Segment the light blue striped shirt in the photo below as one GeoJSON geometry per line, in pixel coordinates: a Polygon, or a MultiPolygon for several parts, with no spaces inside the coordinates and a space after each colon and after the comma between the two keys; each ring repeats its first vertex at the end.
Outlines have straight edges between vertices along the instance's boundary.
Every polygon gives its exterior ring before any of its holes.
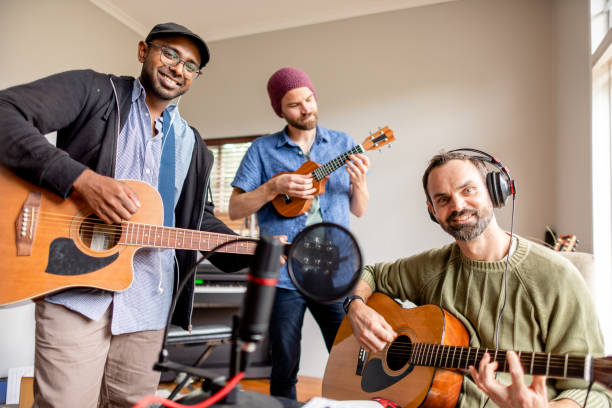
{"type": "MultiPolygon", "coordinates": [[[[48,297],[48,301],[65,306],[93,320],[98,320],[113,302],[111,331],[114,335],[146,330],[155,330],[163,328],[166,323],[170,305],[174,282],[174,250],[168,249],[143,248],[136,252],[133,261],[134,281],[126,291],[113,293],[96,289],[84,288],[73,289],[48,297]]],[[[145,90],[136,78],[132,93],[132,103],[127,121],[120,133],[117,144],[115,179],[141,180],[157,188],[162,147],[162,118],[155,119],[155,127],[158,132],[156,136],[152,137],[150,113],[145,102],[145,90]]],[[[195,143],[194,132],[180,115],[177,106],[173,104],[167,107],[175,130],[176,147],[175,156],[175,206],[178,201],[190,163],[195,143]]]]}

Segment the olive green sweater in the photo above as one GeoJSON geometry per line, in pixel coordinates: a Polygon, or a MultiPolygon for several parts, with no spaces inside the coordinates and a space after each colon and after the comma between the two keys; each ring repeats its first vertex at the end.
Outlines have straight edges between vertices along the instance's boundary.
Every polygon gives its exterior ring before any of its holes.
{"type": "MultiPolygon", "coordinates": [[[[604,354],[603,339],[590,294],[580,274],[569,261],[547,248],[517,236],[518,245],[510,258],[508,268],[507,299],[499,332],[499,348],[508,350],[546,352],[557,354],[590,354],[598,358],[604,354]]],[[[457,244],[452,244],[390,263],[382,263],[365,267],[362,276],[372,289],[400,300],[409,300],[417,305],[434,304],[445,308],[462,322],[470,335],[470,346],[495,349],[495,323],[503,304],[503,279],[506,261],[488,262],[471,260],[462,254],[457,244]]],[[[585,400],[587,383],[579,380],[548,380],[549,399],[571,398],[582,406],[585,400]]],[[[464,376],[460,407],[482,407],[487,398],[475,385],[469,376],[464,376]]],[[[611,407],[612,395],[596,384],[588,396],[588,407],[611,407]]],[[[498,380],[508,385],[511,381],[509,374],[498,374],[498,380]]],[[[489,401],[487,407],[496,405],[489,401]]]]}

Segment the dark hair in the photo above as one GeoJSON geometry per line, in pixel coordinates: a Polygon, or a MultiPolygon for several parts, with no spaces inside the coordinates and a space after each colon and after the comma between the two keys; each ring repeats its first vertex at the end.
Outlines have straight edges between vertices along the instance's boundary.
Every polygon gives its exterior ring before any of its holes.
{"type": "Polygon", "coordinates": [[[480,172],[484,181],[486,180],[487,168],[483,162],[473,156],[459,152],[443,152],[436,155],[430,159],[429,164],[423,175],[422,180],[424,191],[428,202],[432,203],[427,190],[428,179],[431,172],[434,168],[442,166],[452,160],[463,160],[471,162],[480,172]]]}

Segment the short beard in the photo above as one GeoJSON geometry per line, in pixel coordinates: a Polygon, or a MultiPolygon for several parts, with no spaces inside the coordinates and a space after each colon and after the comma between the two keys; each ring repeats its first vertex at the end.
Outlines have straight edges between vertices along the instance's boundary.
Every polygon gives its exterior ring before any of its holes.
{"type": "Polygon", "coordinates": [[[491,222],[493,214],[491,208],[487,208],[482,214],[476,210],[472,209],[468,209],[457,212],[454,212],[447,218],[445,223],[441,224],[442,228],[456,240],[466,242],[474,239],[481,235],[491,222]],[[451,225],[451,221],[455,218],[466,214],[474,214],[477,219],[476,223],[471,225],[464,224],[456,227],[451,225]]]}
{"type": "MultiPolygon", "coordinates": [[[[169,91],[162,87],[160,83],[158,82],[156,77],[157,71],[152,75],[148,70],[143,69],[141,73],[141,80],[143,86],[147,92],[151,92],[158,98],[163,100],[170,101],[184,94],[188,90],[184,88],[179,88],[175,91],[169,91]]],[[[174,76],[169,73],[164,73],[172,78],[174,76]]]]}
{"type": "Polygon", "coordinates": [[[317,112],[313,112],[311,113],[312,117],[313,118],[305,121],[300,119],[294,120],[286,119],[288,124],[294,127],[295,128],[302,130],[311,130],[315,128],[317,124],[318,120],[318,116],[317,112]]]}

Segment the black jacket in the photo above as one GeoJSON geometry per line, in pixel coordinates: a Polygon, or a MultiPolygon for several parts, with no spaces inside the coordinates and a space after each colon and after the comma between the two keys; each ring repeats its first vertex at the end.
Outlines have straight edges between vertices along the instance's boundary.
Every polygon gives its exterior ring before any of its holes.
{"type": "MultiPolygon", "coordinates": [[[[36,185],[46,188],[66,199],[72,191],[72,184],[85,169],[89,168],[103,175],[112,177],[115,173],[117,138],[128,117],[134,78],[101,74],[88,69],[60,73],[26,84],[0,91],[0,134],[0,162],[20,176],[36,185]],[[56,148],[42,136],[57,130],[56,148]]],[[[206,199],[210,173],[213,163],[213,154],[206,146],[196,129],[192,128],[196,138],[191,163],[175,211],[176,227],[232,234],[232,230],[214,216],[214,204],[206,199]]],[[[194,280],[192,278],[179,298],[172,322],[185,328],[191,324],[194,288],[194,280]]],[[[247,266],[250,256],[216,254],[210,258],[211,262],[226,272],[239,270],[247,266]]],[[[183,279],[196,260],[195,251],[176,250],[179,279],[183,279]]]]}

